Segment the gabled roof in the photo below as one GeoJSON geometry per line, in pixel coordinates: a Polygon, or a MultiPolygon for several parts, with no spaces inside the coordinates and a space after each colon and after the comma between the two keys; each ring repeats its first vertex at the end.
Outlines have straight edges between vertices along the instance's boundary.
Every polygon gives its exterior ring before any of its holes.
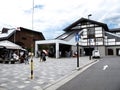
{"type": "Polygon", "coordinates": [[[44,34],[43,36],[42,32],[37,31],[25,28],[21,27],[17,27],[21,30],[25,30],[30,32],[34,32],[40,34],[43,40],[44,38],[45,40],[44,34]]]}
{"type": "Polygon", "coordinates": [[[91,24],[96,24],[103,27],[105,30],[105,31],[109,31],[108,30],[107,24],[106,24],[92,20],[84,18],[82,18],[73,23],[69,26],[64,29],[64,31],[68,31],[72,29],[71,28],[75,27],[76,25],[88,22],[91,24]]]}
{"type": "Polygon", "coordinates": [[[18,27],[18,31],[24,30],[34,32],[42,34],[41,33],[41,32],[29,29],[28,28],[18,27]]]}
{"type": "Polygon", "coordinates": [[[12,29],[7,28],[3,28],[3,30],[7,30],[7,32],[6,33],[2,33],[2,30],[0,33],[0,40],[7,39],[12,35],[13,35],[15,31],[20,31],[25,30],[30,32],[34,32],[40,34],[42,38],[42,39],[46,39],[45,38],[41,32],[36,31],[25,28],[21,27],[19,27],[18,26],[19,30],[16,28],[10,28],[12,29]]]}

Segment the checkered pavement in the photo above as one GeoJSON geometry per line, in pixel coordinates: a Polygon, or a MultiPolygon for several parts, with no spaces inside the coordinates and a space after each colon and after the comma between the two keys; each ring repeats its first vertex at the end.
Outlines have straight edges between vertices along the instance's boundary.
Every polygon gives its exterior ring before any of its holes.
{"type": "MultiPolygon", "coordinates": [[[[76,66],[77,60],[76,58],[63,58],[59,59],[51,58],[47,58],[46,62],[40,62],[38,57],[33,59],[34,63],[34,77],[31,81],[30,76],[30,72],[31,72],[30,68],[30,64],[0,64],[0,90],[41,90],[45,87],[52,83],[53,83],[57,80],[65,76],[66,75],[70,74],[71,72],[76,70],[76,66]]],[[[81,67],[91,62],[93,61],[88,60],[88,57],[80,57],[80,67],[81,67]]]]}

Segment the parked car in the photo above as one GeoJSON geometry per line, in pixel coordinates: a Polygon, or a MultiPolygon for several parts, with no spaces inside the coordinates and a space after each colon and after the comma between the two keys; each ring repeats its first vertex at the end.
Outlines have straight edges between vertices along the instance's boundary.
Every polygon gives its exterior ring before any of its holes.
{"type": "Polygon", "coordinates": [[[92,58],[100,58],[100,54],[99,50],[93,50],[92,54],[92,58]]]}

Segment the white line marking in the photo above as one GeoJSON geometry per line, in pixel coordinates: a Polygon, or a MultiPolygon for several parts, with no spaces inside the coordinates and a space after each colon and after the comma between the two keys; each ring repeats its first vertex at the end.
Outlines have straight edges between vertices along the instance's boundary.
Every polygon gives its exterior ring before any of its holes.
{"type": "Polygon", "coordinates": [[[103,66],[103,70],[106,70],[108,67],[108,65],[104,65],[106,66],[103,66]]]}

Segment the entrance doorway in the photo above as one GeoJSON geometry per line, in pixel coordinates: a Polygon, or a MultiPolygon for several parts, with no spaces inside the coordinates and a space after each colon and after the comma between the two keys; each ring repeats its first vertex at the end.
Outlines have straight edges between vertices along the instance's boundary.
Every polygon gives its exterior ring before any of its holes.
{"type": "Polygon", "coordinates": [[[120,57],[120,48],[117,48],[116,51],[116,55],[119,55],[120,57]]]}
{"type": "Polygon", "coordinates": [[[92,50],[93,52],[94,48],[84,48],[85,53],[85,57],[86,56],[92,55],[92,50]]]}
{"type": "Polygon", "coordinates": [[[113,55],[113,49],[108,49],[108,55],[113,55]]]}
{"type": "Polygon", "coordinates": [[[61,57],[71,57],[72,52],[71,51],[71,46],[70,45],[60,44],[59,48],[60,56],[61,57]]]}

